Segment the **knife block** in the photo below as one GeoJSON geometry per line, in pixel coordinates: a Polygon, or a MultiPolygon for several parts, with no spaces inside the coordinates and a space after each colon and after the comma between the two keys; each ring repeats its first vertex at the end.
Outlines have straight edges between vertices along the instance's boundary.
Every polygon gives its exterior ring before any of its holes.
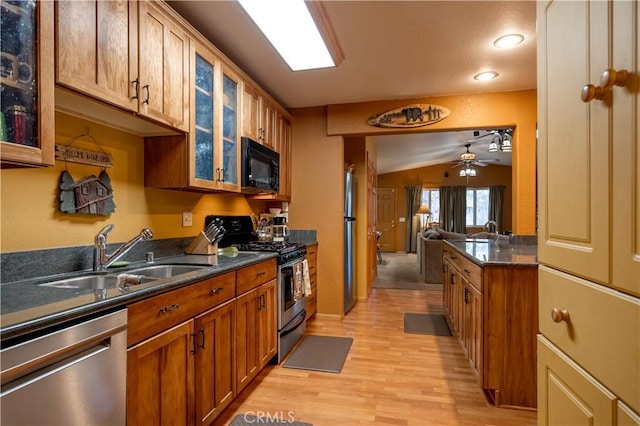
{"type": "Polygon", "coordinates": [[[204,232],[199,233],[185,250],[186,254],[217,255],[218,244],[212,244],[210,240],[206,236],[204,232]]]}

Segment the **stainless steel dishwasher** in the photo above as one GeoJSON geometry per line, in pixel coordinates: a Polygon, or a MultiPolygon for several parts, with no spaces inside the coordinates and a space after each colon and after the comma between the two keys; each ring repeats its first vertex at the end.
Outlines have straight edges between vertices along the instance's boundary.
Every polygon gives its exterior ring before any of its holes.
{"type": "Polygon", "coordinates": [[[127,313],[125,309],[72,325],[0,350],[1,367],[0,420],[1,425],[110,425],[126,425],[126,339],[127,313]]]}

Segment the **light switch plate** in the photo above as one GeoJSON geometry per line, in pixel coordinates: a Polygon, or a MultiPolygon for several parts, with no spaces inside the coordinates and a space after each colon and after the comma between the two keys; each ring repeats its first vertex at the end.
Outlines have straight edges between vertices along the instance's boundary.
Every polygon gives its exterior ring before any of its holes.
{"type": "Polygon", "coordinates": [[[405,222],[405,217],[399,217],[399,222],[401,223],[405,222]]]}
{"type": "Polygon", "coordinates": [[[182,226],[184,227],[188,227],[192,226],[192,212],[188,211],[184,211],[182,214],[182,226]]]}

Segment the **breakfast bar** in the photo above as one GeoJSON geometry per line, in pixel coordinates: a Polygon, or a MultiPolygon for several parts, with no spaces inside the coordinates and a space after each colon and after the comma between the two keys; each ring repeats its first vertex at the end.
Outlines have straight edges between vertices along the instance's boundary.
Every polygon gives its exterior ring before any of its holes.
{"type": "Polygon", "coordinates": [[[537,408],[536,393],[536,335],[538,331],[537,296],[537,246],[531,245],[502,243],[492,240],[471,240],[455,241],[443,240],[443,300],[449,325],[459,339],[470,363],[487,398],[498,407],[533,409],[537,408]]]}

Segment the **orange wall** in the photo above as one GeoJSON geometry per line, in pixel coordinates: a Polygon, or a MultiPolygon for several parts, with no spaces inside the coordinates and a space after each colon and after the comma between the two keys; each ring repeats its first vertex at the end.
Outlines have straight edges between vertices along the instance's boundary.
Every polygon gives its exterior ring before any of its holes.
{"type": "MultiPolygon", "coordinates": [[[[27,169],[1,169],[0,174],[1,208],[0,217],[0,252],[10,252],[93,244],[95,234],[106,224],[113,223],[115,227],[109,238],[109,242],[124,242],[138,234],[143,227],[149,227],[157,239],[195,236],[204,227],[204,219],[207,214],[252,214],[252,207],[259,210],[262,206],[249,204],[243,195],[235,194],[223,194],[206,195],[189,192],[144,188],[143,139],[137,136],[60,113],[56,113],[56,143],[69,144],[73,138],[88,131],[105,150],[113,156],[114,167],[107,169],[114,190],[115,212],[109,216],[60,213],[58,207],[58,187],[61,172],[67,168],[75,180],[88,175],[100,173],[101,168],[75,163],[56,162],[54,167],[27,169]],[[191,211],[193,215],[193,227],[182,227],[182,211],[191,211]]],[[[74,146],[92,150],[100,150],[85,137],[74,142],[74,146]]]]}
{"type": "Polygon", "coordinates": [[[316,229],[318,242],[318,266],[317,271],[318,289],[317,300],[319,313],[340,316],[343,310],[343,189],[343,142],[341,137],[326,137],[325,107],[292,109],[293,118],[292,171],[292,198],[289,208],[289,224],[292,229],[316,229]]]}
{"type": "Polygon", "coordinates": [[[411,219],[407,216],[406,195],[405,185],[422,185],[426,188],[437,188],[441,186],[457,186],[486,187],[494,185],[505,185],[505,191],[502,230],[512,230],[512,217],[511,213],[512,201],[512,167],[495,165],[489,165],[477,170],[478,176],[469,179],[468,184],[466,178],[458,177],[459,168],[452,169],[450,165],[438,165],[415,169],[378,175],[378,188],[395,189],[397,210],[395,244],[393,251],[406,251],[406,242],[407,222],[411,219]],[[404,217],[406,222],[399,222],[399,217],[404,217]],[[449,173],[448,177],[444,177],[445,172],[449,173]]]}
{"type": "Polygon", "coordinates": [[[493,93],[477,95],[454,96],[332,105],[328,106],[327,127],[327,135],[371,135],[410,132],[469,130],[497,128],[511,126],[515,127],[512,158],[513,167],[512,184],[514,201],[512,205],[512,228],[515,233],[532,235],[536,233],[536,145],[537,99],[535,90],[493,93]],[[371,116],[412,103],[428,103],[443,106],[451,110],[451,115],[439,122],[416,129],[408,130],[383,128],[367,125],[367,119],[371,116]]]}

